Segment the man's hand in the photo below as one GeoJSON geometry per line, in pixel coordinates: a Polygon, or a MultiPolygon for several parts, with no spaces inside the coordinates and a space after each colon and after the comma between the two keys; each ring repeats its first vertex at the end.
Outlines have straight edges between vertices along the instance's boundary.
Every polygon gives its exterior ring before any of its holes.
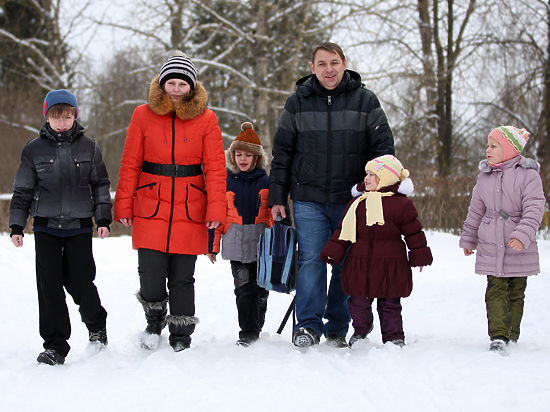
{"type": "Polygon", "coordinates": [[[286,213],[285,206],[283,205],[273,205],[271,209],[271,212],[273,220],[277,220],[275,219],[280,215],[282,219],[286,218],[286,213]]]}

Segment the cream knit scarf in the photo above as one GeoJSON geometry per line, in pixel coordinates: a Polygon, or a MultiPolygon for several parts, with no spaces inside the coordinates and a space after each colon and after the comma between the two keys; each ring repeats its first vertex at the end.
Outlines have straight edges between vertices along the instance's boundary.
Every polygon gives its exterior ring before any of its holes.
{"type": "Polygon", "coordinates": [[[351,205],[342,221],[342,227],[339,239],[349,241],[356,243],[356,208],[361,201],[366,199],[366,222],[367,226],[371,226],[375,224],[384,225],[383,209],[382,204],[382,197],[387,197],[395,194],[392,192],[384,192],[372,191],[368,192],[365,192],[354,201],[351,205]]]}

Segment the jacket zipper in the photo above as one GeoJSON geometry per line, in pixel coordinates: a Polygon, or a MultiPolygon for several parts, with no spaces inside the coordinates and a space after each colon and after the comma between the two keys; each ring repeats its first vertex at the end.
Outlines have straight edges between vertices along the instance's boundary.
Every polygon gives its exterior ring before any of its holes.
{"type": "MultiPolygon", "coordinates": [[[[175,191],[175,176],[171,177],[172,182],[171,195],[171,199],[170,214],[168,228],[166,248],[166,253],[169,253],[170,240],[174,210],[174,206],[175,200],[174,201],[175,191]]],[[[171,160],[171,164],[175,166],[175,117],[177,113],[173,112],[172,117],[172,137],[171,160]]]]}
{"type": "Polygon", "coordinates": [[[328,118],[327,121],[328,132],[327,137],[328,135],[327,150],[327,193],[326,191],[327,197],[327,201],[330,202],[331,184],[331,172],[332,168],[331,162],[332,140],[332,121],[331,123],[332,102],[330,94],[327,98],[327,104],[328,108],[327,113],[328,118]]]}

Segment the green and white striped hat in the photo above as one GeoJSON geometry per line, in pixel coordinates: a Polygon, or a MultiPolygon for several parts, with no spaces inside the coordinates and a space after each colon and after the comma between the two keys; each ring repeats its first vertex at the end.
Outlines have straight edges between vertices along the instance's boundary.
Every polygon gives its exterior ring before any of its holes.
{"type": "Polygon", "coordinates": [[[508,160],[520,154],[529,139],[529,132],[525,129],[519,129],[513,126],[501,126],[492,130],[489,136],[494,138],[499,142],[503,149],[504,161],[508,160]]]}

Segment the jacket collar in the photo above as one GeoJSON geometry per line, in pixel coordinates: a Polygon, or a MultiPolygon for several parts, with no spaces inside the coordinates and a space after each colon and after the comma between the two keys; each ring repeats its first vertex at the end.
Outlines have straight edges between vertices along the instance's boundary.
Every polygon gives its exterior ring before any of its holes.
{"type": "Polygon", "coordinates": [[[46,139],[53,141],[63,141],[72,142],[79,137],[84,134],[84,129],[75,119],[73,126],[70,130],[63,132],[56,132],[51,128],[47,122],[44,122],[39,132],[39,136],[46,139]]]}
{"type": "Polygon", "coordinates": [[[521,167],[525,169],[533,169],[539,172],[540,168],[539,164],[536,160],[529,158],[524,157],[520,155],[513,158],[502,163],[500,167],[496,168],[489,165],[488,160],[484,159],[479,162],[478,168],[480,172],[485,173],[491,173],[492,171],[500,169],[500,170],[513,169],[511,168],[521,167]]]}
{"type": "Polygon", "coordinates": [[[160,75],[156,75],[151,81],[149,89],[148,104],[150,109],[155,113],[159,115],[166,115],[175,112],[177,117],[183,120],[187,120],[192,119],[202,114],[206,109],[208,98],[208,94],[200,82],[197,82],[191,99],[187,100],[181,100],[174,104],[168,95],[161,88],[158,80],[160,75]]]}
{"type": "Polygon", "coordinates": [[[319,82],[314,74],[312,74],[303,77],[296,82],[297,89],[296,92],[304,96],[308,96],[312,94],[315,94],[323,96],[335,96],[360,87],[365,85],[361,82],[361,78],[358,72],[347,69],[345,72],[341,82],[334,90],[326,90],[319,82]]]}

